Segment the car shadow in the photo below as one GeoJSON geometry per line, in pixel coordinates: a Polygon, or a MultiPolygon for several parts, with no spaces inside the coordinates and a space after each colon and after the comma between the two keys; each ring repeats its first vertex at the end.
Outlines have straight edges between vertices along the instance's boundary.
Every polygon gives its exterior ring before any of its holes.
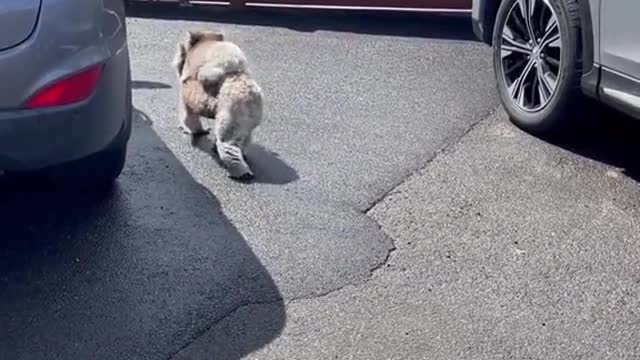
{"type": "Polygon", "coordinates": [[[169,85],[164,83],[152,81],[147,81],[136,80],[132,81],[132,88],[135,89],[169,89],[172,87],[169,85]]]}
{"type": "MultiPolygon", "coordinates": [[[[247,162],[255,174],[254,178],[249,182],[267,184],[282,185],[297,181],[299,177],[295,169],[282,160],[276,152],[271,151],[256,143],[252,143],[248,147],[245,154],[247,162]]],[[[193,137],[191,143],[193,147],[210,155],[219,166],[223,166],[218,157],[215,151],[215,144],[213,140],[207,136],[193,137]]]]}
{"type": "Polygon", "coordinates": [[[375,35],[429,38],[476,41],[468,14],[459,14],[365,11],[290,9],[249,8],[237,10],[219,6],[202,6],[184,7],[171,3],[163,3],[133,2],[128,9],[127,15],[131,17],[173,20],[184,20],[271,27],[280,27],[302,32],[328,31],[375,35]]]}
{"type": "Polygon", "coordinates": [[[640,182],[640,143],[638,135],[640,131],[640,121],[633,119],[608,108],[603,105],[594,104],[589,108],[592,109],[589,116],[583,120],[583,124],[572,133],[561,137],[545,140],[564,149],[585,157],[619,168],[628,176],[636,181],[640,182]]]}
{"type": "Polygon", "coordinates": [[[210,342],[205,348],[224,348],[225,359],[238,359],[264,346],[280,334],[286,320],[281,294],[270,274],[253,252],[246,240],[225,215],[215,195],[195,181],[137,111],[127,165],[113,190],[106,194],[82,194],[46,187],[36,178],[0,177],[0,217],[2,221],[0,248],[0,359],[169,359],[202,337],[210,342]],[[234,324],[234,347],[218,342],[227,340],[206,337],[207,331],[220,321],[229,321],[227,315],[249,304],[268,304],[270,312],[261,315],[259,325],[250,322],[234,324]]]}

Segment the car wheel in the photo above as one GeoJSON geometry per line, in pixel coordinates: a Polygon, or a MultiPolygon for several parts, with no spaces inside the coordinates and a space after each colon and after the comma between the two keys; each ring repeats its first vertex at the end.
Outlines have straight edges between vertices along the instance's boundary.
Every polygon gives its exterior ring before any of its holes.
{"type": "Polygon", "coordinates": [[[526,131],[539,135],[546,135],[566,130],[574,119],[578,118],[577,111],[584,98],[580,86],[580,79],[582,71],[581,52],[580,23],[578,5],[575,0],[504,0],[499,8],[493,35],[494,69],[500,97],[503,106],[514,124],[526,131]]]}
{"type": "Polygon", "coordinates": [[[47,177],[56,185],[81,190],[101,191],[109,189],[120,175],[125,165],[127,150],[127,142],[123,141],[106,150],[76,161],[56,167],[47,171],[47,177]]]}

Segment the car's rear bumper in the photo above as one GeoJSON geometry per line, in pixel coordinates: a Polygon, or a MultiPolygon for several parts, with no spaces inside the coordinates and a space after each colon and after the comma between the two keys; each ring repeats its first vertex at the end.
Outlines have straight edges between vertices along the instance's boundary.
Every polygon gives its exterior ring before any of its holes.
{"type": "Polygon", "coordinates": [[[23,171],[34,170],[57,165],[83,158],[106,149],[116,140],[128,141],[131,119],[129,61],[128,51],[126,47],[106,62],[101,78],[93,95],[82,103],[69,106],[39,110],[22,110],[0,111],[0,170],[11,171],[23,171]]]}

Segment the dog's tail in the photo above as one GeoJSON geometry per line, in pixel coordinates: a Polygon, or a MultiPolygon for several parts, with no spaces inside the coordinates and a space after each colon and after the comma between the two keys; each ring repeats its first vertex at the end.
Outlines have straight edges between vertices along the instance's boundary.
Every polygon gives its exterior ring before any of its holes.
{"type": "Polygon", "coordinates": [[[207,63],[198,69],[197,76],[197,80],[205,84],[219,84],[222,80],[226,74],[226,69],[218,65],[214,64],[207,63]]]}
{"type": "Polygon", "coordinates": [[[228,61],[221,65],[220,64],[208,63],[199,68],[197,74],[197,79],[204,84],[220,84],[227,75],[240,73],[246,71],[246,61],[243,59],[235,59],[232,61],[228,61]]]}

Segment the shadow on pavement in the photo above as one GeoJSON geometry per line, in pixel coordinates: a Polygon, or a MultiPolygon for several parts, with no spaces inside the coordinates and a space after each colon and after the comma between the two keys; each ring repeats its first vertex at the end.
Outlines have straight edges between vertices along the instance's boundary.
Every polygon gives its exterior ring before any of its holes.
{"type": "Polygon", "coordinates": [[[132,82],[132,88],[135,89],[167,89],[171,88],[171,86],[167,84],[159,82],[151,81],[143,81],[135,80],[133,81],[132,82]]]}
{"type": "Polygon", "coordinates": [[[459,15],[361,11],[266,9],[255,9],[234,10],[223,7],[207,6],[182,7],[169,3],[133,3],[128,10],[128,16],[134,17],[173,20],[184,20],[236,24],[257,26],[280,27],[302,32],[329,31],[376,35],[446,39],[478,41],[473,34],[469,14],[459,15]]]}
{"type": "Polygon", "coordinates": [[[585,120],[585,124],[570,136],[555,140],[548,140],[549,142],[582,156],[620,168],[628,176],[636,181],[640,182],[640,141],[638,135],[640,131],[640,121],[633,119],[609,109],[602,105],[593,105],[594,110],[593,115],[585,120]]]}
{"type": "Polygon", "coordinates": [[[151,118],[145,113],[134,108],[133,113],[134,113],[134,117],[141,123],[149,126],[153,126],[153,122],[151,118]]]}
{"type": "MultiPolygon", "coordinates": [[[[255,176],[250,183],[262,183],[267,184],[282,185],[297,181],[299,177],[295,169],[290,166],[280,158],[278,154],[265,148],[261,145],[254,143],[249,145],[246,151],[246,161],[254,172],[255,176]]],[[[210,155],[218,165],[223,166],[215,152],[215,145],[213,140],[206,136],[192,138],[192,146],[210,155]]]]}
{"type": "MultiPolygon", "coordinates": [[[[81,196],[43,188],[35,179],[30,182],[8,178],[0,178],[0,217],[2,221],[0,248],[0,359],[169,359],[207,331],[214,324],[243,305],[254,303],[270,303],[271,312],[260,318],[260,326],[236,324],[235,348],[226,348],[225,359],[237,359],[265,345],[278,336],[285,323],[285,313],[277,286],[242,236],[225,216],[216,197],[194,180],[148,125],[137,115],[135,122],[127,167],[112,192],[104,196],[81,196]]],[[[204,349],[220,347],[217,339],[210,339],[212,344],[204,349]]],[[[219,358],[213,352],[208,358],[219,358]]]]}

